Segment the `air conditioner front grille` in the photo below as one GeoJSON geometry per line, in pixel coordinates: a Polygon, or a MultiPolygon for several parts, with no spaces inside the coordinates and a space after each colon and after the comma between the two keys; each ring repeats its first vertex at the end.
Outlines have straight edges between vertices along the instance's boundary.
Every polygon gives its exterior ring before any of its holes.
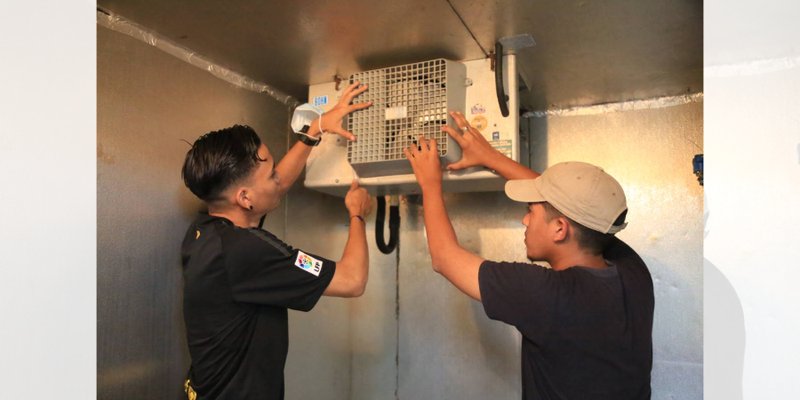
{"type": "Polygon", "coordinates": [[[460,157],[460,149],[440,128],[448,122],[448,110],[464,110],[464,92],[465,69],[462,64],[442,59],[422,62],[362,72],[351,75],[350,82],[358,81],[369,86],[368,90],[358,97],[358,102],[373,101],[373,106],[353,113],[348,120],[348,129],[358,137],[357,141],[348,143],[347,159],[360,176],[373,176],[406,173],[411,172],[402,150],[415,143],[419,136],[435,139],[439,146],[439,155],[444,158],[460,157]]]}

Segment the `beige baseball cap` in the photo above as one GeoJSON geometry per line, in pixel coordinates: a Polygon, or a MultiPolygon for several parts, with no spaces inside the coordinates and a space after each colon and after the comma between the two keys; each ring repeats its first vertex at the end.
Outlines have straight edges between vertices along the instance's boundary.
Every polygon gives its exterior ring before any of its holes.
{"type": "Polygon", "coordinates": [[[536,179],[509,180],[505,186],[505,192],[510,199],[521,202],[547,202],[570,219],[590,229],[604,233],[616,233],[625,228],[628,224],[612,225],[627,208],[625,195],[621,185],[601,168],[584,162],[562,162],[549,167],[536,179]]]}

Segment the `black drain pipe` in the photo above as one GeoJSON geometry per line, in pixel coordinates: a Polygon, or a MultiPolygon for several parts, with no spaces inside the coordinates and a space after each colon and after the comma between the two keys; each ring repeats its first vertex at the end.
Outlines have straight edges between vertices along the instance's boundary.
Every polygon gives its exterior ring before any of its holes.
{"type": "Polygon", "coordinates": [[[399,213],[399,204],[395,204],[394,195],[392,198],[392,204],[390,205],[389,218],[389,232],[390,230],[389,244],[385,243],[384,234],[384,225],[386,210],[386,201],[385,196],[377,196],[377,210],[375,226],[376,243],[380,251],[385,254],[389,254],[395,250],[397,246],[399,235],[400,216],[399,213]]]}

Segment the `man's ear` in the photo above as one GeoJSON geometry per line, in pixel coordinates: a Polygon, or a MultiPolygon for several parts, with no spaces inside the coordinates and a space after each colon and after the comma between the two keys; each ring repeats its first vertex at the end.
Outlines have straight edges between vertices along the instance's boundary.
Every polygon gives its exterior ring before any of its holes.
{"type": "Polygon", "coordinates": [[[250,209],[251,205],[252,205],[251,200],[249,197],[249,193],[247,189],[243,187],[239,187],[235,193],[235,200],[236,204],[245,209],[250,209]]]}
{"type": "Polygon", "coordinates": [[[552,220],[552,233],[553,241],[557,243],[563,242],[570,237],[571,233],[571,226],[565,217],[557,217],[552,220]]]}

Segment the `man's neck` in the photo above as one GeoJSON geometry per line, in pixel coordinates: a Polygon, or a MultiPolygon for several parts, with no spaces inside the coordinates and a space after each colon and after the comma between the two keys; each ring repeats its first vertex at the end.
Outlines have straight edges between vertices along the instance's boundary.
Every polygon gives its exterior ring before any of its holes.
{"type": "Polygon", "coordinates": [[[254,217],[249,214],[235,210],[214,208],[209,205],[208,214],[212,216],[221,217],[225,218],[231,221],[235,226],[243,228],[250,228],[259,226],[260,217],[254,217]]]}
{"type": "Polygon", "coordinates": [[[559,271],[564,270],[575,266],[579,266],[589,268],[595,268],[600,269],[609,267],[602,255],[595,255],[576,252],[563,254],[552,259],[553,260],[548,261],[554,271],[559,271]]]}

